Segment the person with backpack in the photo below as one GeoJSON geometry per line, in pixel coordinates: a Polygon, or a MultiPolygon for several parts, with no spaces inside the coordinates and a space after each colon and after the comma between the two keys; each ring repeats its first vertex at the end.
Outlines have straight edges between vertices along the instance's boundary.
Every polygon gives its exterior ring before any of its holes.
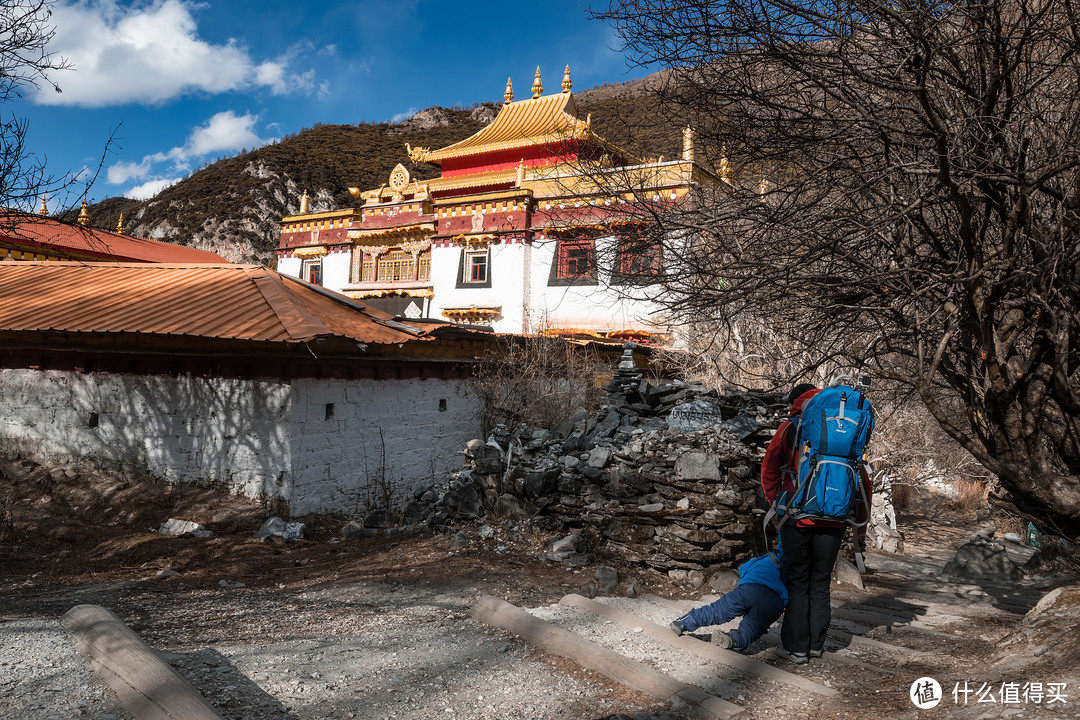
{"type": "Polygon", "coordinates": [[[761,470],[762,491],[772,508],[767,518],[778,515],[780,541],[784,549],[784,568],[789,594],[777,655],[800,665],[813,657],[821,657],[831,618],[830,578],[848,525],[856,527],[857,539],[869,515],[872,489],[860,459],[873,424],[873,412],[862,393],[847,386],[826,388],[826,396],[813,400],[824,392],[809,384],[796,385],[788,396],[789,418],[781,424],[766,451],[761,470]],[[828,442],[836,430],[848,435],[840,440],[853,440],[840,456],[818,453],[817,444],[828,442]],[[813,406],[812,417],[803,415],[809,404],[813,406]],[[832,495],[843,489],[840,500],[832,495]],[[838,401],[839,407],[822,407],[838,401]]]}
{"type": "Polygon", "coordinates": [[[767,631],[783,612],[788,599],[788,592],[783,577],[781,545],[776,552],[761,555],[742,564],[738,569],[739,579],[735,588],[710,604],[695,609],[668,624],[670,628],[677,636],[703,627],[721,625],[737,617],[743,616],[738,628],[728,633],[717,631],[713,637],[713,644],[742,653],[767,631]]]}

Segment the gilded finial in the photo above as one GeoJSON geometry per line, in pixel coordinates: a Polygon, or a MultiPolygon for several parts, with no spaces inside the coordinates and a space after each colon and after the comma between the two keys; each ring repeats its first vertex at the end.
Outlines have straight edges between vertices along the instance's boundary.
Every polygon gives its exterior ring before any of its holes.
{"type": "Polygon", "coordinates": [[[299,214],[305,214],[309,212],[309,199],[307,191],[305,190],[302,195],[300,202],[299,214]]]}
{"type": "Polygon", "coordinates": [[[504,103],[510,103],[513,99],[513,90],[510,76],[508,77],[504,93],[504,103]]]}
{"type": "Polygon", "coordinates": [[[572,88],[569,65],[567,64],[564,72],[564,76],[562,82],[562,89],[563,93],[570,93],[572,88]]]}
{"type": "Polygon", "coordinates": [[[722,144],[721,149],[721,154],[719,168],[719,174],[721,179],[725,182],[729,182],[728,171],[728,160],[726,152],[726,144],[722,144]]]}
{"type": "Polygon", "coordinates": [[[86,197],[84,197],[80,211],[76,221],[81,226],[86,226],[90,223],[90,219],[86,197]]]}
{"type": "Polygon", "coordinates": [[[43,194],[41,198],[41,203],[38,212],[39,215],[44,217],[48,215],[48,211],[46,201],[46,196],[43,194]]]}
{"type": "Polygon", "coordinates": [[[689,125],[684,128],[683,135],[683,145],[682,160],[692,162],[694,158],[693,133],[692,129],[689,125]]]}
{"type": "Polygon", "coordinates": [[[125,234],[125,231],[123,219],[123,213],[121,213],[119,217],[118,223],[115,232],[121,235],[125,234]]]}
{"type": "Polygon", "coordinates": [[[524,159],[522,158],[519,163],[517,170],[516,182],[517,186],[520,186],[524,179],[524,173],[525,169],[524,164],[524,159]]]}
{"type": "Polygon", "coordinates": [[[543,88],[541,80],[540,66],[537,66],[534,81],[531,88],[533,95],[532,94],[533,99],[539,98],[543,92],[543,88]]]}
{"type": "Polygon", "coordinates": [[[584,133],[587,135],[592,132],[592,127],[591,114],[590,112],[587,116],[584,128],[584,133]]]}

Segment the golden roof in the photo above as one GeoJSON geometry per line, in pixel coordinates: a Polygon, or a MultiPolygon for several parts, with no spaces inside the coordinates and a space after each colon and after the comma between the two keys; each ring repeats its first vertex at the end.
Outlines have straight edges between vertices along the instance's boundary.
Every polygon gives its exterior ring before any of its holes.
{"type": "Polygon", "coordinates": [[[495,120],[472,136],[440,150],[428,151],[416,148],[410,156],[414,162],[426,162],[438,164],[447,159],[541,144],[592,137],[591,118],[581,119],[572,93],[561,92],[551,95],[505,103],[495,120]]]}

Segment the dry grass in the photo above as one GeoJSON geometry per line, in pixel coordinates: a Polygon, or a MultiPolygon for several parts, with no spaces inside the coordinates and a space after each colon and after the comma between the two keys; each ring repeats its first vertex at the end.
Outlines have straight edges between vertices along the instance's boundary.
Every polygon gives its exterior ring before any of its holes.
{"type": "Polygon", "coordinates": [[[895,509],[901,511],[907,511],[917,507],[918,501],[918,489],[914,486],[910,484],[893,482],[891,487],[892,497],[892,502],[895,509]]]}
{"type": "Polygon", "coordinates": [[[953,482],[953,486],[957,492],[956,505],[958,509],[964,516],[973,518],[988,508],[987,500],[989,489],[989,484],[978,480],[966,479],[961,479],[953,482]]]}

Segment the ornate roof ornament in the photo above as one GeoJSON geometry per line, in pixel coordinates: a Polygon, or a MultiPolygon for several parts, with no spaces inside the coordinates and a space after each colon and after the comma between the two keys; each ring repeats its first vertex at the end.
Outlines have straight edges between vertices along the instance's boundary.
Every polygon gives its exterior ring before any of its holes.
{"type": "Polygon", "coordinates": [[[422,147],[412,148],[410,144],[406,143],[407,154],[411,162],[417,164],[425,162],[430,153],[430,149],[422,147]]]}
{"type": "Polygon", "coordinates": [[[721,153],[719,167],[719,177],[725,182],[730,182],[728,176],[729,170],[729,166],[726,148],[726,144],[722,144],[721,149],[721,153]]]}
{"type": "Polygon", "coordinates": [[[308,194],[305,189],[300,200],[300,205],[299,209],[298,214],[305,214],[309,212],[309,198],[308,194]]]}
{"type": "Polygon", "coordinates": [[[508,77],[504,93],[504,103],[510,103],[513,99],[514,95],[513,94],[512,82],[510,77],[508,77]]]}
{"type": "Polygon", "coordinates": [[[684,128],[683,135],[683,145],[682,158],[683,160],[692,162],[694,158],[694,136],[692,128],[688,125],[684,128]]]}
{"type": "Polygon", "coordinates": [[[46,201],[46,196],[43,194],[41,198],[41,203],[38,212],[39,215],[44,217],[48,215],[48,211],[46,201]]]}
{"type": "Polygon", "coordinates": [[[539,98],[543,92],[543,88],[541,80],[540,66],[537,66],[533,84],[532,85],[532,98],[535,99],[539,98]]]}
{"type": "Polygon", "coordinates": [[[570,69],[567,63],[564,74],[561,87],[563,93],[567,93],[571,92],[572,87],[570,73],[570,69]]]}
{"type": "Polygon", "coordinates": [[[119,218],[115,232],[118,234],[123,235],[125,234],[125,231],[123,219],[123,213],[121,213],[119,218]]]}
{"type": "Polygon", "coordinates": [[[84,196],[79,214],[75,222],[81,226],[87,226],[90,222],[90,218],[88,210],[87,200],[84,196]]]}

